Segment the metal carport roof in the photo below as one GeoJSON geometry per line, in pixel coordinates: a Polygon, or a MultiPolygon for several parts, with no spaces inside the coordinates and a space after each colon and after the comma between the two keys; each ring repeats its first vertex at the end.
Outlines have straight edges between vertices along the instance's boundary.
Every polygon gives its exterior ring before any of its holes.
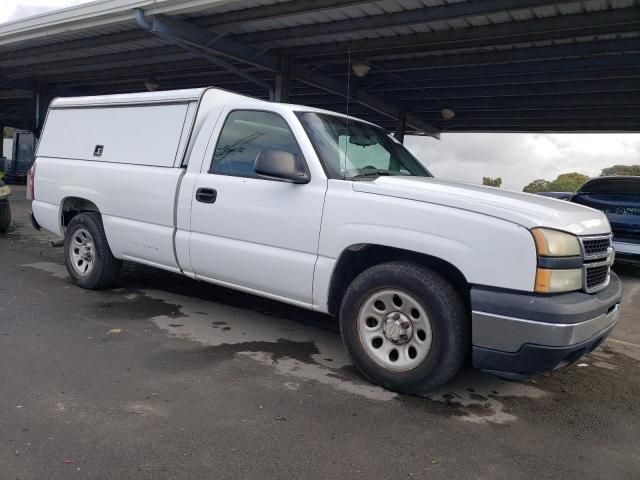
{"type": "Polygon", "coordinates": [[[640,131],[640,0],[547,1],[543,0],[396,0],[367,1],[339,0],[104,0],[0,25],[0,124],[32,127],[36,109],[41,122],[43,108],[53,96],[131,92],[143,90],[145,81],[153,80],[162,89],[212,85],[267,99],[277,83],[277,95],[290,101],[345,112],[350,95],[349,112],[394,130],[404,122],[409,131],[640,131]],[[360,79],[352,73],[348,62],[369,64],[370,72],[360,79]],[[456,116],[445,121],[442,109],[452,110],[456,116]]]}

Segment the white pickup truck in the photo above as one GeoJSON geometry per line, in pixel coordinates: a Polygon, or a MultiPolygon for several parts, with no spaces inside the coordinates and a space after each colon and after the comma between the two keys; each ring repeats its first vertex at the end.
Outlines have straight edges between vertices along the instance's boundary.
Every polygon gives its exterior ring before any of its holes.
{"type": "Polygon", "coordinates": [[[29,182],[34,224],[64,238],[66,264],[72,280],[81,288],[106,288],[116,280],[123,260],[137,262],[339,317],[343,341],[356,367],[373,382],[400,392],[423,392],[445,383],[468,358],[473,366],[505,376],[524,376],[565,365],[596,348],[615,326],[622,285],[610,268],[613,260],[610,226],[604,214],[575,204],[492,188],[437,180],[394,138],[375,125],[339,114],[307,107],[266,102],[211,88],[148,93],[57,99],[51,103],[29,182]]]}

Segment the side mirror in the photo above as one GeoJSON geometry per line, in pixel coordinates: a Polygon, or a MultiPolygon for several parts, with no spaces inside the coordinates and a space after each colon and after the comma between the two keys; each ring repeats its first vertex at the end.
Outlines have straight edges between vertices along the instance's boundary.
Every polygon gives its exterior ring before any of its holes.
{"type": "Polygon", "coordinates": [[[254,165],[254,169],[256,173],[262,176],[273,179],[291,183],[302,184],[309,183],[310,176],[301,158],[293,153],[285,151],[271,149],[267,149],[260,152],[255,161],[254,165]]]}

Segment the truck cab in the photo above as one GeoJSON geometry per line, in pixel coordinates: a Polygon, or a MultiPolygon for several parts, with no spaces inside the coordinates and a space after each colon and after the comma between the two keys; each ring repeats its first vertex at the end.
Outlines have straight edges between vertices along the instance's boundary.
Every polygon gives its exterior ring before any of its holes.
{"type": "Polygon", "coordinates": [[[613,258],[610,225],[602,212],[531,195],[435,179],[394,137],[371,123],[336,113],[303,106],[271,103],[212,88],[53,100],[49,110],[30,181],[34,223],[64,238],[66,265],[73,282],[84,288],[106,288],[115,282],[123,260],[137,262],[336,316],[339,320],[343,341],[355,365],[370,380],[392,390],[414,393],[430,390],[449,380],[468,357],[477,368],[516,378],[568,364],[596,347],[615,326],[621,293],[620,282],[610,268],[613,258]]]}

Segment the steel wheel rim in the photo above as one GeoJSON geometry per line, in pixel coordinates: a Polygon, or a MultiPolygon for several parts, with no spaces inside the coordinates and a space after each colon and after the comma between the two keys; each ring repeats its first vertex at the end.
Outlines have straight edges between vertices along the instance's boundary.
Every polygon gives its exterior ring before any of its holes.
{"type": "Polygon", "coordinates": [[[370,294],[362,304],[359,310],[357,320],[358,333],[360,342],[368,356],[383,368],[393,371],[408,371],[414,369],[426,359],[431,348],[432,338],[432,332],[429,318],[424,308],[418,300],[407,292],[397,289],[383,289],[370,294]]]}
{"type": "Polygon", "coordinates": [[[74,232],[69,245],[69,253],[71,260],[71,264],[75,272],[81,276],[88,276],[92,271],[95,264],[95,244],[92,236],[85,228],[80,228],[74,232]]]}

